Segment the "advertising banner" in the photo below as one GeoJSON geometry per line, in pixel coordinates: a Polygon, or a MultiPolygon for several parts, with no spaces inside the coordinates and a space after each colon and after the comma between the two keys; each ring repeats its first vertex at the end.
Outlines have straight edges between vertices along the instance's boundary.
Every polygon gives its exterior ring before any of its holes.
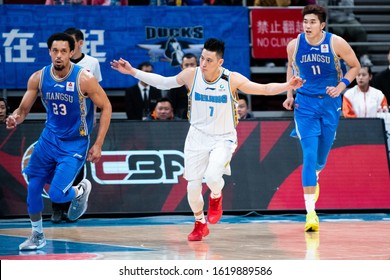
{"type": "MultiPolygon", "coordinates": [[[[104,144],[100,161],[94,164],[86,162],[87,176],[93,186],[89,201],[88,214],[140,213],[177,213],[190,212],[187,200],[187,181],[183,178],[184,164],[183,146],[189,125],[186,121],[160,122],[113,121],[104,144]]],[[[224,176],[224,211],[288,210],[304,210],[304,203],[301,182],[302,156],[299,141],[289,136],[293,126],[292,119],[266,120],[243,121],[238,124],[238,146],[231,162],[232,176],[224,176]]],[[[319,209],[390,209],[390,181],[388,159],[382,119],[341,119],[337,136],[329,156],[326,168],[320,173],[321,194],[316,206],[319,209]]],[[[11,132],[0,126],[0,217],[26,215],[27,182],[20,172],[29,158],[31,150],[44,126],[43,122],[27,121],[11,132]]],[[[51,203],[47,196],[47,185],[43,194],[45,205],[44,213],[51,213],[51,203]]],[[[204,182],[203,191],[206,205],[209,191],[204,182]]]]}
{"type": "Polygon", "coordinates": [[[303,31],[301,8],[266,8],[252,9],[250,13],[251,30],[252,52],[252,57],[262,59],[267,58],[276,59],[280,58],[282,59],[287,58],[286,48],[288,43],[303,31]]]}
{"type": "Polygon", "coordinates": [[[138,82],[133,77],[123,75],[111,69],[110,62],[121,57],[129,61],[136,68],[141,62],[150,61],[154,67],[154,72],[167,76],[176,75],[180,70],[181,57],[187,53],[192,53],[199,57],[205,40],[211,37],[219,38],[225,42],[225,49],[224,66],[232,71],[237,71],[248,77],[250,73],[249,62],[249,32],[248,9],[244,7],[211,7],[201,6],[175,7],[163,6],[157,7],[139,6],[66,6],[26,5],[0,5],[0,40],[1,44],[0,53],[0,88],[15,89],[25,89],[29,78],[32,73],[51,63],[46,43],[49,36],[54,33],[63,31],[70,27],[74,27],[82,30],[85,36],[84,52],[99,60],[103,78],[101,85],[107,89],[126,88],[138,82]]]}

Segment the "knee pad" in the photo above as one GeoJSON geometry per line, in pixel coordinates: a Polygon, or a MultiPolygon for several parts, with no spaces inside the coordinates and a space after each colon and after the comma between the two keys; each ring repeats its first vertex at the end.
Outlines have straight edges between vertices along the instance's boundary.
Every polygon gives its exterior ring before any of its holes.
{"type": "Polygon", "coordinates": [[[187,185],[187,197],[191,210],[195,213],[203,210],[204,202],[202,194],[202,181],[200,180],[192,180],[194,181],[189,181],[187,185]]]}
{"type": "Polygon", "coordinates": [[[187,185],[187,192],[189,199],[194,198],[198,199],[198,196],[202,194],[202,181],[200,180],[191,180],[193,181],[189,181],[187,185]]]}
{"type": "Polygon", "coordinates": [[[219,193],[222,189],[224,185],[224,181],[222,177],[222,174],[212,173],[210,172],[206,172],[205,177],[206,182],[208,186],[213,193],[219,193]]]}

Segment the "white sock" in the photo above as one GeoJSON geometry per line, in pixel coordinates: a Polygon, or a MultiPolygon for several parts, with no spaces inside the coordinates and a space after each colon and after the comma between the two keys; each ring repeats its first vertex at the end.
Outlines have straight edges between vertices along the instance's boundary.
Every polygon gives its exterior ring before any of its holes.
{"type": "Polygon", "coordinates": [[[307,213],[309,213],[315,210],[315,194],[304,194],[305,205],[307,213]]]}
{"type": "Polygon", "coordinates": [[[221,192],[217,193],[219,194],[211,193],[211,197],[214,199],[216,199],[220,197],[221,197],[221,192]]]}
{"type": "Polygon", "coordinates": [[[33,233],[35,231],[39,233],[43,233],[43,220],[41,219],[35,222],[31,221],[32,229],[33,233]]]}
{"type": "Polygon", "coordinates": [[[206,224],[206,220],[203,212],[201,215],[199,215],[195,216],[196,221],[199,221],[204,224],[205,222],[206,224]]]}
{"type": "Polygon", "coordinates": [[[318,182],[320,172],[322,171],[320,170],[316,170],[316,174],[317,182],[318,182]]]}

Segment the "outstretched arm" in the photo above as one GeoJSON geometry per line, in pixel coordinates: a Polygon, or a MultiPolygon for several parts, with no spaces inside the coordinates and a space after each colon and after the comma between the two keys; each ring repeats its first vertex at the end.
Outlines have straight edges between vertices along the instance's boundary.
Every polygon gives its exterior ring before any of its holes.
{"type": "Polygon", "coordinates": [[[231,81],[233,89],[238,89],[243,92],[248,94],[259,95],[276,95],[289,90],[298,88],[302,86],[303,82],[301,78],[293,76],[288,82],[282,83],[274,83],[262,84],[253,82],[244,76],[236,72],[233,72],[231,81]]]}
{"type": "Polygon", "coordinates": [[[118,60],[113,60],[111,63],[111,68],[118,71],[123,74],[131,75],[140,80],[150,85],[163,90],[167,90],[173,88],[181,87],[185,82],[177,78],[177,76],[165,77],[154,73],[150,73],[142,71],[133,67],[129,62],[121,58],[118,60]]]}
{"type": "Polygon", "coordinates": [[[6,120],[6,125],[7,129],[12,129],[16,127],[16,126],[24,121],[31,109],[34,103],[38,96],[39,88],[39,82],[41,74],[41,69],[31,75],[28,81],[27,87],[27,91],[25,93],[19,106],[6,120]]]}

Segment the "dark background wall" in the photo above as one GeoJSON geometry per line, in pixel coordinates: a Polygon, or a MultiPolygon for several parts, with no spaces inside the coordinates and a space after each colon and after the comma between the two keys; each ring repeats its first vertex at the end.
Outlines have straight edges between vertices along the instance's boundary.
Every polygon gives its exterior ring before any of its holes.
{"type": "MultiPolygon", "coordinates": [[[[113,121],[103,148],[103,156],[98,164],[87,163],[87,178],[91,181],[93,186],[87,213],[95,215],[136,213],[140,214],[155,213],[177,213],[190,212],[186,197],[186,182],[182,177],[184,165],[183,150],[184,142],[189,125],[186,121],[170,122],[147,122],[113,121]]],[[[224,201],[224,211],[269,211],[274,210],[287,211],[304,209],[301,185],[301,152],[298,140],[289,136],[293,125],[292,119],[259,119],[252,121],[241,122],[238,126],[239,145],[231,162],[232,176],[225,176],[224,201]]],[[[321,195],[317,205],[317,209],[370,209],[374,211],[381,209],[390,209],[390,186],[389,167],[382,119],[341,119],[338,131],[327,165],[320,177],[321,195]]],[[[26,215],[27,183],[20,171],[28,155],[28,150],[38,138],[44,125],[43,121],[38,122],[28,121],[13,131],[6,130],[4,126],[0,127],[0,217],[26,215]]],[[[49,199],[45,198],[45,213],[50,213],[51,209],[49,199]]],[[[204,194],[206,199],[209,191],[204,183],[204,194]]]]}

